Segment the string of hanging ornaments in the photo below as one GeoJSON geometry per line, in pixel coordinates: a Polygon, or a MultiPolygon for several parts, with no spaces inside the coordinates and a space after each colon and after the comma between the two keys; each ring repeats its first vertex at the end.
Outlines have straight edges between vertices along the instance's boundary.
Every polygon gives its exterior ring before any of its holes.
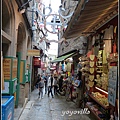
{"type": "Polygon", "coordinates": [[[53,14],[52,15],[51,1],[49,2],[49,6],[45,7],[45,5],[40,1],[38,1],[38,8],[37,6],[36,11],[37,17],[41,17],[40,18],[42,17],[42,22],[41,22],[37,19],[36,18],[37,25],[37,29],[38,27],[39,31],[42,31],[43,35],[43,37],[40,37],[40,41],[38,42],[42,42],[43,40],[47,42],[47,43],[54,42],[59,43],[63,42],[67,43],[66,42],[65,38],[61,38],[61,39],[57,41],[58,40],[49,40],[45,37],[47,37],[46,34],[43,33],[42,28],[44,27],[45,30],[50,33],[54,34],[58,34],[58,32],[63,31],[61,30],[66,29],[68,21],[68,20],[73,14],[73,13],[72,11],[69,15],[65,15],[61,14],[67,10],[61,6],[59,7],[58,14],[57,13],[53,14]],[[48,11],[46,15],[45,11],[48,11]],[[41,12],[42,10],[43,8],[43,12],[41,12]],[[51,19],[52,17],[52,21],[51,19]]]}

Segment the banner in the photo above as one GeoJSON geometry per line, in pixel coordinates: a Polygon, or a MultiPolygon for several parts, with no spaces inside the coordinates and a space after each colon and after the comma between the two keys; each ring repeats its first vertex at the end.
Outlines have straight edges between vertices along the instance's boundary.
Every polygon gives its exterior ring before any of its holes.
{"type": "Polygon", "coordinates": [[[32,49],[27,51],[27,56],[40,56],[40,50],[32,49]]]}

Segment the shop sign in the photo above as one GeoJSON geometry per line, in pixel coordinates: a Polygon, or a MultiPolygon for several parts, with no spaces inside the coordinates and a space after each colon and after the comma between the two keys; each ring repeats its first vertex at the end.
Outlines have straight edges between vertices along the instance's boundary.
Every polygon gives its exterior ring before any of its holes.
{"type": "Polygon", "coordinates": [[[17,59],[13,59],[13,60],[12,73],[12,79],[17,78],[17,59]]]}
{"type": "Polygon", "coordinates": [[[34,58],[34,66],[39,66],[40,68],[41,64],[41,60],[38,59],[40,58],[34,58]]]}
{"type": "Polygon", "coordinates": [[[11,78],[11,59],[9,58],[4,58],[3,61],[3,65],[4,79],[6,80],[10,80],[11,78]]]}
{"type": "Polygon", "coordinates": [[[28,50],[27,53],[28,56],[40,56],[40,50],[32,49],[30,50],[28,50]]]}

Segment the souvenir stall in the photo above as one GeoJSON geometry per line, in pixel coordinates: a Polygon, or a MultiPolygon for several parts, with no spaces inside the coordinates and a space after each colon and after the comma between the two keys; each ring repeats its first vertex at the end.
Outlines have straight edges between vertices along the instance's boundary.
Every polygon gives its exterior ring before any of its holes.
{"type": "Polygon", "coordinates": [[[88,93],[89,100],[86,104],[86,107],[88,107],[92,114],[99,120],[104,120],[112,118],[116,120],[117,120],[118,116],[118,74],[117,70],[118,64],[118,54],[117,50],[118,48],[117,43],[118,39],[117,32],[117,22],[113,22],[116,20],[112,20],[114,21],[110,21],[106,26],[107,26],[105,29],[105,26],[99,30],[96,34],[92,36],[91,41],[92,39],[91,49],[88,53],[86,57],[84,57],[83,67],[82,70],[85,77],[85,82],[86,88],[85,88],[88,93]]]}

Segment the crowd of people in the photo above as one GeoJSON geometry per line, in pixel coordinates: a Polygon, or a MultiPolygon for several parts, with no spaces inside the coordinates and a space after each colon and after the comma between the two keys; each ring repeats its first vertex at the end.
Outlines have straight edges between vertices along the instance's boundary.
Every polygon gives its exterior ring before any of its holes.
{"type": "Polygon", "coordinates": [[[42,75],[38,74],[38,76],[37,81],[35,87],[36,85],[36,87],[39,91],[39,98],[43,98],[43,93],[44,91],[42,90],[45,90],[45,94],[47,94],[49,98],[51,94],[51,96],[53,99],[55,95],[64,95],[64,96],[68,95],[68,98],[73,99],[75,97],[77,102],[78,101],[81,99],[81,95],[82,81],[82,77],[81,79],[82,74],[81,72],[75,76],[67,77],[63,74],[58,74],[60,75],[54,74],[44,74],[42,75]],[[76,95],[73,95],[74,92],[72,91],[75,91],[76,95]],[[69,94],[68,92],[69,90],[69,94]]]}

